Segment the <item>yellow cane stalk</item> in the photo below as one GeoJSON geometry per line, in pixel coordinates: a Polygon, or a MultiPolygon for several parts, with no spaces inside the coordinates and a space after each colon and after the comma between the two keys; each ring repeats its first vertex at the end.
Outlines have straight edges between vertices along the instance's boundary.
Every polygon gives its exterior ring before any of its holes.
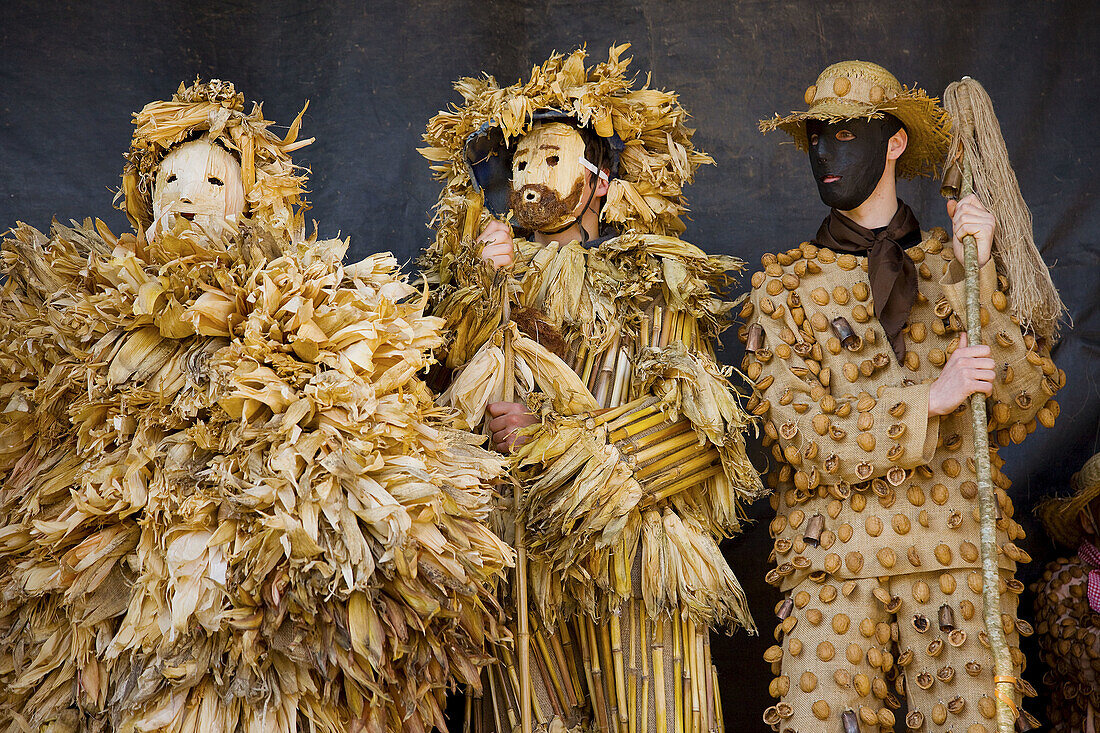
{"type": "Polygon", "coordinates": [[[665,625],[663,619],[659,617],[653,620],[654,628],[654,640],[652,646],[653,688],[654,693],[657,733],[667,733],[667,719],[664,671],[664,659],[665,625]]]}
{"type": "MultiPolygon", "coordinates": [[[[675,715],[674,720],[676,726],[673,732],[683,730],[684,714],[684,676],[682,626],[682,620],[674,614],[671,621],[673,632],[673,672],[675,715]]],[[[656,690],[657,694],[664,694],[662,690],[656,690]]]]}

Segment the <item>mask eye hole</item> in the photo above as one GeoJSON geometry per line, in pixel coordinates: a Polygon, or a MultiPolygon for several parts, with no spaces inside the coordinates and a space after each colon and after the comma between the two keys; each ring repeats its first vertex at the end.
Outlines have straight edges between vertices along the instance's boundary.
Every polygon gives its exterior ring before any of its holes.
{"type": "Polygon", "coordinates": [[[170,173],[167,178],[165,182],[169,183],[173,182],[177,180],[177,176],[173,173],[170,173]]]}
{"type": "Polygon", "coordinates": [[[835,136],[838,141],[846,142],[855,139],[855,135],[848,130],[844,129],[837,131],[835,136]]]}
{"type": "Polygon", "coordinates": [[[220,186],[224,185],[222,180],[220,178],[213,176],[208,177],[208,182],[216,186],[220,186]]]}
{"type": "Polygon", "coordinates": [[[517,171],[521,171],[525,170],[527,164],[526,161],[519,161],[516,165],[517,171]]]}
{"type": "Polygon", "coordinates": [[[552,167],[556,166],[559,161],[559,156],[549,156],[547,159],[547,164],[552,167]]]}

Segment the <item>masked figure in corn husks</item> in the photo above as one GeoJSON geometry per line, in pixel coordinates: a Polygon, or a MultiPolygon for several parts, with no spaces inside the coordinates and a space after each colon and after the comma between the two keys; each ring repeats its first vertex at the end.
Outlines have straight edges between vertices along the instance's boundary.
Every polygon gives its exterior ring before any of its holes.
{"type": "Polygon", "coordinates": [[[607,61],[586,68],[584,51],[554,56],[534,70],[530,81],[501,89],[492,78],[462,79],[457,85],[465,104],[430,120],[424,152],[446,185],[437,207],[436,239],[421,261],[437,288],[435,312],[446,319],[450,337],[441,360],[454,372],[441,401],[459,407],[472,426],[483,425],[500,451],[511,452],[518,502],[508,488],[502,502],[503,526],[510,537],[519,505],[514,541],[528,561],[505,603],[513,610],[515,643],[500,647],[501,664],[488,673],[489,692],[469,705],[477,730],[507,731],[524,720],[518,702],[529,665],[534,724],[538,730],[719,730],[722,720],[707,635],[714,624],[754,629],[740,586],[718,549],[718,539],[740,531],[738,507],[762,494],[761,481],[744,454],[748,418],[713,351],[731,308],[723,293],[740,261],[710,255],[679,239],[685,205],[681,190],[707,156],[693,148],[685,112],[672,93],[631,86],[623,47],[612,48],[607,61]]]}
{"type": "MultiPolygon", "coordinates": [[[[752,411],[766,418],[765,433],[778,469],[769,475],[777,515],[771,525],[776,565],[766,579],[783,591],[775,644],[764,655],[775,673],[770,692],[780,701],[764,713],[765,722],[780,731],[966,730],[972,732],[995,730],[994,673],[984,625],[974,440],[966,398],[974,392],[991,395],[990,431],[1003,442],[1022,440],[1039,419],[1049,424],[1057,407],[1050,399],[1065,379],[1049,358],[1047,343],[1019,326],[990,252],[995,221],[973,195],[949,204],[955,239],[939,228],[923,233],[912,211],[896,197],[896,178],[930,173],[943,159],[947,144],[948,115],[921,89],[906,89],[884,68],[865,62],[845,62],[828,67],[806,92],[807,111],[763,122],[761,128],[785,130],[808,155],[822,200],[832,208],[813,241],[761,259],[764,270],[753,275],[751,301],[743,306],[746,375],[757,384],[752,411]],[[961,238],[970,233],[977,240],[982,318],[990,345],[968,345],[962,332],[961,238]]],[[[1014,543],[1024,536],[1006,491],[1010,484],[994,448],[990,455],[999,516],[996,520],[1004,628],[1017,673],[1025,664],[1017,640],[1031,628],[1015,616],[1021,584],[1013,570],[1029,556],[1014,543]]]]}
{"type": "Polygon", "coordinates": [[[1037,509],[1044,527],[1058,546],[1077,553],[1069,557],[1061,557],[1046,566],[1043,576],[1032,587],[1036,600],[1036,626],[1042,657],[1047,669],[1043,681],[1047,698],[1047,712],[1052,730],[1061,733],[1097,730],[1100,725],[1100,548],[1100,453],[1089,459],[1071,481],[1075,493],[1070,497],[1045,500],[1037,509]]]}
{"type": "Polygon", "coordinates": [[[120,198],[137,231],[116,238],[100,222],[56,228],[49,238],[22,224],[4,244],[0,356],[3,371],[0,464],[0,729],[216,732],[317,730],[424,731],[444,724],[441,708],[448,687],[477,684],[498,632],[495,581],[513,555],[488,527],[493,483],[505,463],[465,430],[454,410],[438,407],[418,376],[441,342],[441,320],[423,314],[424,299],[398,275],[396,262],[388,253],[343,266],[347,242],[303,237],[304,177],[291,161],[301,116],[282,140],[271,133],[258,105],[249,112],[231,85],[217,81],[180,88],[171,100],[149,104],[138,115],[120,198]]]}

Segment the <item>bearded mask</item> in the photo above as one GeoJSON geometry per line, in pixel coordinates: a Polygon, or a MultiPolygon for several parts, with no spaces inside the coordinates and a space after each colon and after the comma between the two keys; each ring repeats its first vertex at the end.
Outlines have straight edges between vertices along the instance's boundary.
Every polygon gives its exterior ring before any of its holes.
{"type": "Polygon", "coordinates": [[[517,223],[525,229],[542,232],[555,232],[570,226],[576,219],[584,190],[585,174],[584,157],[585,143],[579,131],[563,122],[535,124],[529,133],[520,140],[512,159],[512,183],[509,204],[517,223]]]}
{"type": "Polygon", "coordinates": [[[884,173],[889,139],[901,127],[896,118],[888,117],[873,119],[855,119],[832,122],[820,120],[807,120],[806,129],[810,162],[821,199],[827,206],[840,211],[851,211],[867,200],[876,188],[884,173]]]}
{"type": "Polygon", "coordinates": [[[182,144],[170,152],[161,162],[157,172],[152,200],[154,220],[149,232],[150,238],[159,232],[170,231],[180,216],[212,237],[235,233],[245,206],[245,194],[243,186],[241,165],[230,152],[204,138],[182,144]]]}

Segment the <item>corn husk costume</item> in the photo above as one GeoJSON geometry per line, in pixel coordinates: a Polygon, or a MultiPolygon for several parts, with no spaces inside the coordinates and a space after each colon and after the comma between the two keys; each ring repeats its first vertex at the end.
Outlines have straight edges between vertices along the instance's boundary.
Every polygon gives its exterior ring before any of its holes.
{"type": "Polygon", "coordinates": [[[0,728],[11,731],[374,731],[443,729],[443,697],[454,684],[476,685],[498,627],[494,583],[513,555],[488,527],[492,482],[504,467],[500,458],[482,449],[417,376],[441,341],[441,320],[423,314],[424,297],[400,277],[394,257],[382,253],[345,267],[346,241],[308,241],[301,236],[302,172],[291,163],[299,122],[281,139],[271,133],[258,105],[249,114],[230,84],[213,82],[180,89],[171,101],[152,103],[140,112],[124,178],[123,203],[139,232],[116,237],[100,222],[55,227],[49,237],[20,224],[4,244],[0,355],[4,375],[0,459],[0,728]],[[154,222],[151,182],[174,144],[197,136],[241,156],[247,211],[223,237],[181,215],[154,222]]]}
{"type": "MultiPolygon", "coordinates": [[[[905,348],[898,355],[884,329],[869,280],[870,257],[840,252],[812,241],[762,258],[744,307],[745,373],[757,386],[750,409],[766,420],[764,443],[777,463],[768,480],[773,489],[773,567],[765,578],[786,594],[777,607],[776,643],[764,653],[775,676],[769,689],[778,702],[765,710],[763,720],[775,730],[792,731],[965,730],[975,733],[997,730],[996,675],[983,608],[977,441],[967,405],[943,416],[929,416],[929,390],[960,341],[967,301],[961,268],[944,230],[919,231],[904,253],[914,264],[916,295],[901,334],[905,348]]],[[[892,114],[902,121],[912,143],[898,161],[898,175],[930,174],[946,152],[950,122],[946,112],[922,90],[905,88],[882,66],[850,60],[826,68],[804,95],[810,109],[760,123],[763,130],[783,129],[803,146],[806,119],[857,119],[892,114]]],[[[1019,443],[1040,424],[1051,427],[1060,410],[1053,398],[1066,379],[1050,358],[1050,342],[1025,329],[1011,307],[1011,288],[993,258],[980,271],[980,316],[998,370],[990,399],[988,434],[1002,444],[1019,443]]],[[[1018,676],[1025,662],[1018,640],[1032,628],[1015,614],[1022,582],[1015,578],[1016,565],[1031,558],[1018,544],[1025,532],[1014,519],[1009,481],[995,447],[989,450],[994,502],[995,579],[1002,598],[995,612],[1016,671],[1012,705],[1035,690],[1018,676]]],[[[1021,708],[1019,726],[1035,724],[1021,708]]]]}
{"type": "MultiPolygon", "coordinates": [[[[693,147],[686,113],[672,93],[632,86],[622,45],[611,49],[607,61],[586,67],[584,50],[555,56],[533,69],[530,80],[502,88],[491,77],[461,79],[456,85],[464,103],[431,119],[422,151],[444,185],[433,223],[437,237],[420,262],[436,289],[434,311],[446,320],[449,337],[440,360],[457,371],[440,401],[459,407],[473,427],[483,422],[486,403],[501,400],[509,386],[543,418],[513,457],[513,477],[523,486],[519,520],[529,560],[531,667],[535,679],[534,718],[540,730],[585,726],[604,731],[721,729],[721,715],[707,632],[716,623],[755,630],[740,585],[719,552],[717,541],[740,531],[740,507],[763,493],[758,475],[745,456],[745,434],[750,422],[712,349],[732,306],[723,293],[742,264],[733,258],[712,256],[679,239],[686,207],[682,192],[697,166],[711,159],[693,147]],[[489,220],[480,197],[495,194],[490,186],[475,187],[468,161],[468,145],[490,131],[501,143],[487,160],[524,138],[536,120],[550,117],[588,128],[619,152],[600,216],[617,233],[586,246],[576,242],[543,246],[517,237],[515,263],[507,276],[482,262],[475,238],[489,220]]],[[[503,730],[520,723],[514,649],[501,650],[503,665],[490,673],[492,694],[472,706],[477,730],[503,730]]],[[[503,526],[510,527],[513,505],[502,501],[503,526]]]]}
{"type": "Polygon", "coordinates": [[[1100,453],[1091,457],[1071,479],[1072,496],[1045,499],[1037,509],[1044,528],[1065,554],[1046,565],[1042,577],[1031,586],[1035,596],[1035,619],[1041,657],[1047,669],[1043,677],[1050,730],[1060,733],[1095,730],[1100,723],[1100,626],[1097,622],[1100,606],[1100,536],[1096,529],[1096,501],[1100,494],[1100,453]]]}

